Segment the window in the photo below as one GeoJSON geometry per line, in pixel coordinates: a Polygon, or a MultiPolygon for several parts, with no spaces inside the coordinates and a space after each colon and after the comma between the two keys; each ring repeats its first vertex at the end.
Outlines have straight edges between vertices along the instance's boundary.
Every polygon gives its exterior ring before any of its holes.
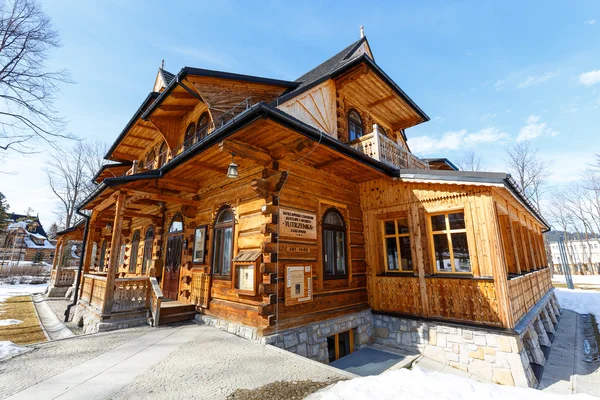
{"type": "Polygon", "coordinates": [[[183,220],[181,215],[178,214],[173,217],[173,219],[169,228],[169,233],[174,233],[183,231],[183,220]]]}
{"type": "Polygon", "coordinates": [[[210,119],[208,113],[209,112],[203,112],[200,116],[196,125],[196,130],[199,139],[203,139],[206,135],[209,127],[210,119]]]}
{"type": "Polygon", "coordinates": [[[351,110],[348,114],[348,123],[349,141],[353,141],[357,139],[363,135],[363,127],[361,118],[359,114],[355,110],[351,110]]]}
{"type": "Polygon", "coordinates": [[[146,233],[144,245],[144,250],[142,264],[142,274],[145,274],[149,263],[152,259],[152,251],[154,235],[153,228],[151,225],[147,230],[146,233]]]}
{"type": "Polygon", "coordinates": [[[145,168],[149,170],[155,169],[154,168],[155,160],[156,156],[154,150],[151,150],[149,154],[147,155],[146,159],[145,168]]]}
{"type": "Polygon", "coordinates": [[[385,264],[386,272],[413,271],[413,267],[408,222],[408,218],[402,218],[383,221],[383,231],[385,258],[385,264]]]}
{"type": "Polygon", "coordinates": [[[106,241],[105,239],[102,243],[100,255],[99,266],[99,270],[102,271],[104,270],[106,253],[106,241]]]}
{"type": "Polygon", "coordinates": [[[139,230],[136,230],[133,235],[130,256],[129,273],[135,273],[137,265],[137,261],[138,253],[139,248],[140,234],[139,230]]]}
{"type": "Polygon", "coordinates": [[[192,121],[188,126],[185,133],[184,140],[184,149],[187,148],[193,144],[193,140],[195,132],[195,125],[192,121]]]}
{"type": "Polygon", "coordinates": [[[122,244],[120,250],[119,256],[119,260],[118,262],[119,266],[123,266],[125,261],[126,244],[122,244]]]}
{"type": "Polygon", "coordinates": [[[219,212],[215,221],[214,229],[213,250],[213,274],[227,277],[231,277],[231,268],[233,252],[233,238],[234,218],[233,211],[229,208],[225,208],[219,212]]]}
{"type": "Polygon", "coordinates": [[[325,278],[346,277],[346,227],[342,216],[337,210],[331,209],[326,212],[323,221],[323,252],[324,274],[325,278]]]}
{"type": "Polygon", "coordinates": [[[165,143],[164,140],[159,149],[158,162],[158,168],[162,167],[166,162],[167,156],[167,148],[166,141],[165,143]]]}
{"type": "Polygon", "coordinates": [[[471,268],[464,216],[463,212],[448,213],[440,214],[430,216],[433,253],[437,272],[452,273],[467,273],[471,272],[471,268]]]}
{"type": "Polygon", "coordinates": [[[353,352],[354,348],[353,339],[353,330],[343,332],[327,337],[327,341],[328,353],[329,362],[331,363],[343,357],[348,355],[353,352]]]}

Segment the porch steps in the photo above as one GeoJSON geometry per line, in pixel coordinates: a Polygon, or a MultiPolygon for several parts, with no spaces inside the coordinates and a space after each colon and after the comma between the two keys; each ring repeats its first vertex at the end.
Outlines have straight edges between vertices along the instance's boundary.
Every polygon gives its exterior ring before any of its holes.
{"type": "Polygon", "coordinates": [[[164,325],[166,324],[184,321],[193,320],[196,314],[195,305],[191,304],[182,303],[177,301],[164,301],[161,305],[159,325],[164,325]]]}

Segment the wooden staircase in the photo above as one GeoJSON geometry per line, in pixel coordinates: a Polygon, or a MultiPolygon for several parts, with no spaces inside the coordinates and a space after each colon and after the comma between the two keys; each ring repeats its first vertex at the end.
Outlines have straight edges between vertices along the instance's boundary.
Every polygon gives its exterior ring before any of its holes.
{"type": "Polygon", "coordinates": [[[160,314],[159,325],[164,325],[166,324],[184,321],[193,320],[196,314],[195,305],[193,304],[182,303],[177,301],[163,301],[160,306],[160,314]]]}

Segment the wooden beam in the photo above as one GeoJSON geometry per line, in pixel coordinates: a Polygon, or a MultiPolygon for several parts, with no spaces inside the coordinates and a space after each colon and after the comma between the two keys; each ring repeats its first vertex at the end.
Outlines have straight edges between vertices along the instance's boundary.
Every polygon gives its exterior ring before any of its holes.
{"type": "Polygon", "coordinates": [[[393,94],[388,96],[387,96],[378,100],[367,105],[367,108],[371,108],[376,106],[387,102],[392,100],[396,98],[397,97],[393,94]]]}
{"type": "Polygon", "coordinates": [[[243,158],[251,159],[255,161],[259,164],[265,166],[270,165],[273,161],[269,153],[268,153],[263,150],[245,143],[235,140],[225,140],[220,143],[219,148],[221,152],[235,153],[236,156],[243,158]]]}
{"type": "Polygon", "coordinates": [[[153,142],[154,140],[155,139],[148,138],[143,136],[131,134],[130,134],[125,137],[127,138],[131,138],[146,141],[153,142]]]}
{"type": "Polygon", "coordinates": [[[178,112],[182,111],[187,112],[193,111],[195,107],[191,105],[167,105],[163,104],[159,106],[159,109],[164,111],[167,112],[178,112]]]}
{"type": "Polygon", "coordinates": [[[125,147],[132,148],[140,150],[145,150],[146,148],[147,147],[138,146],[122,143],[119,146],[125,147]]]}
{"type": "Polygon", "coordinates": [[[362,64],[355,68],[336,80],[335,82],[337,90],[341,90],[348,84],[358,79],[362,76],[368,72],[368,68],[366,64],[362,64]]]}
{"type": "Polygon", "coordinates": [[[121,233],[123,220],[123,216],[125,209],[125,203],[127,195],[124,191],[118,192],[114,221],[112,228],[112,235],[109,259],[105,292],[103,303],[102,312],[105,315],[111,314],[112,308],[115,282],[118,265],[121,242],[121,233]]]}
{"type": "Polygon", "coordinates": [[[94,212],[95,211],[99,213],[115,203],[115,201],[116,193],[113,193],[94,208],[94,212]]]}
{"type": "Polygon", "coordinates": [[[136,194],[143,195],[147,199],[164,202],[171,203],[186,205],[196,206],[200,205],[198,200],[190,200],[181,198],[174,196],[165,195],[149,192],[145,192],[141,190],[132,190],[130,191],[132,194],[136,194]]]}

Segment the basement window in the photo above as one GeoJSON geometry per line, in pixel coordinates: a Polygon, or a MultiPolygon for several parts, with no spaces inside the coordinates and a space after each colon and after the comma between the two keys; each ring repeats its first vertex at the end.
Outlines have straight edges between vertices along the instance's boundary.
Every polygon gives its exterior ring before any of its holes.
{"type": "Polygon", "coordinates": [[[328,357],[330,363],[335,361],[343,357],[348,355],[353,352],[354,348],[353,337],[353,332],[349,330],[327,337],[328,357]]]}

